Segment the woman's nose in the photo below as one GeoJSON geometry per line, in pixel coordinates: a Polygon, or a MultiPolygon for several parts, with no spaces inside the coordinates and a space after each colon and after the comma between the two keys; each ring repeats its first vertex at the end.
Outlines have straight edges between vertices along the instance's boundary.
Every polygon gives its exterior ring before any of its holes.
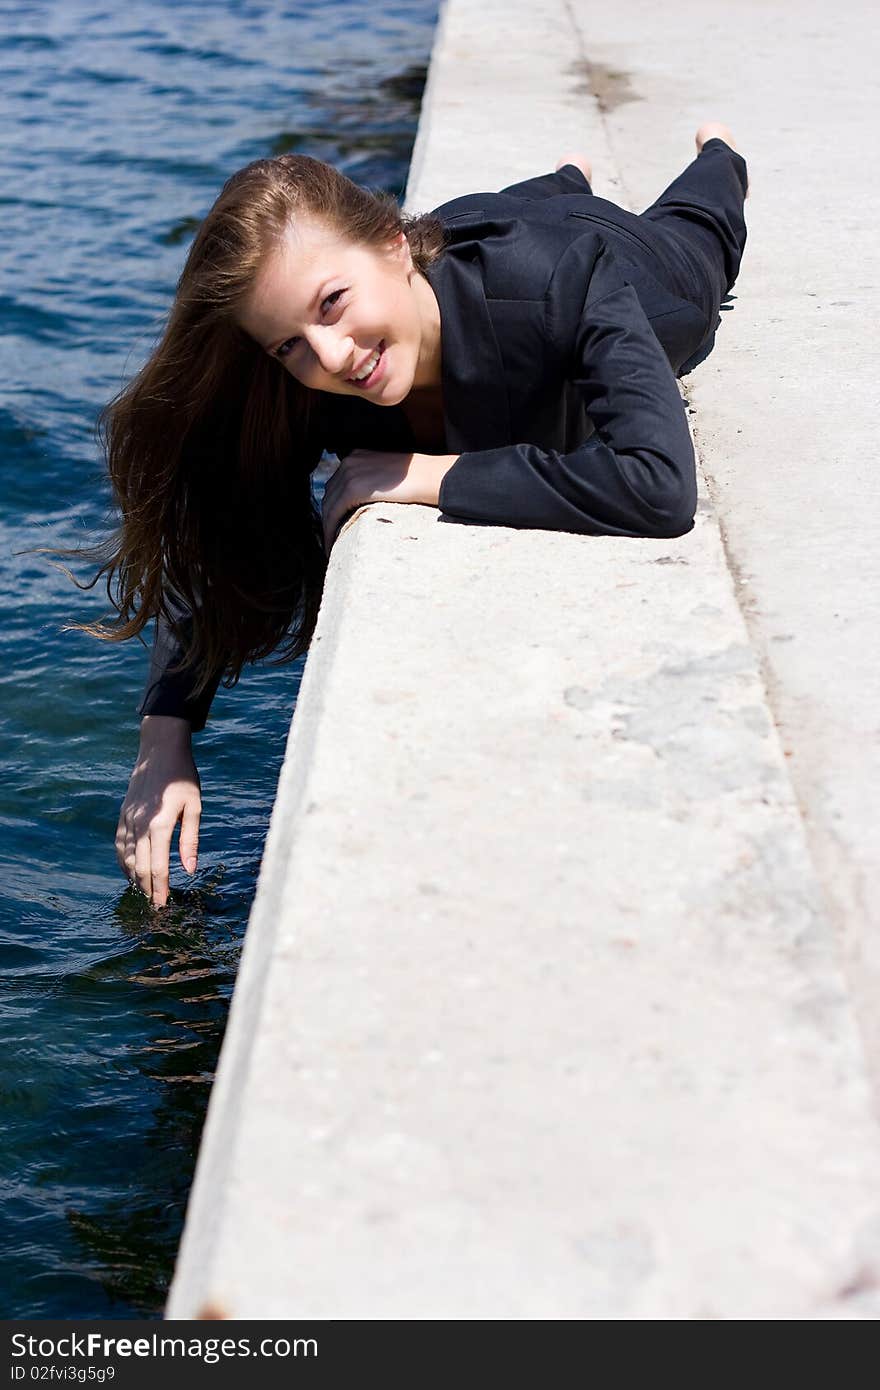
{"type": "Polygon", "coordinates": [[[341,376],[353,363],[354,355],[352,342],[349,336],[343,336],[330,332],[327,327],[317,326],[311,335],[311,347],[323,370],[334,376],[341,376]]]}

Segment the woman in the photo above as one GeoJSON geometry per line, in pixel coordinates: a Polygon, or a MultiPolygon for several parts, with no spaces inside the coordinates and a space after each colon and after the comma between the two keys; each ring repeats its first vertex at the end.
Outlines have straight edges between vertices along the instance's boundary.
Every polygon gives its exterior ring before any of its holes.
{"type": "Polygon", "coordinates": [[[402,216],[394,199],[359,188],[329,166],[300,155],[257,161],[232,176],[202,224],[186,260],[165,334],[144,368],[103,412],[99,424],[123,524],[101,572],[117,573],[119,625],[83,627],[106,640],[125,640],[157,615],[156,640],[143,701],[140,748],[115,834],[119,867],[159,906],[167,900],[171,837],[179,820],[181,864],[195,870],[201,802],[190,734],[203,728],[220,678],[234,685],[244,665],[281,647],[286,662],[307,651],[317,615],[329,550],[346,516],[375,500],[435,505],[448,516],[499,524],[623,536],[679,536],[692,529],[696,498],[693,449],[675,374],[713,339],[720,301],[736,279],[745,242],[746,167],[726,126],[709,122],[696,131],[697,158],[640,217],[592,195],[588,161],[565,155],[554,172],[496,192],[467,195],[419,217],[402,216]],[[310,477],[325,449],[343,460],[326,485],[322,514],[311,499],[310,477]]]}

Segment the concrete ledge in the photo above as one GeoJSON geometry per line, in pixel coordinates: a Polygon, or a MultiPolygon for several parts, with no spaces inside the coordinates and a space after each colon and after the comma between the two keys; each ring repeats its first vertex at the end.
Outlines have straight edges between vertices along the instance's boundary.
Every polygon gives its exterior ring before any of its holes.
{"type": "MultiPolygon", "coordinates": [[[[431,508],[376,505],[356,515],[338,540],[285,758],[166,1316],[194,1318],[208,1305],[232,1318],[443,1319],[869,1318],[880,1314],[880,1146],[862,1050],[791,783],[703,482],[695,531],[675,541],[601,539],[449,522],[431,508]]],[[[407,203],[415,207],[553,167],[556,149],[587,139],[600,164],[611,165],[596,102],[586,103],[577,73],[582,59],[564,3],[515,7],[451,1],[441,16],[407,203]],[[494,89],[502,16],[508,64],[494,89]]]]}

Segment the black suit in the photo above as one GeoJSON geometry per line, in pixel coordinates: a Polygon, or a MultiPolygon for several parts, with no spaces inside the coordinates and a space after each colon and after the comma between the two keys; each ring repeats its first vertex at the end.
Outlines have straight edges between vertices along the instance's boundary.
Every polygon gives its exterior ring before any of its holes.
{"type": "MultiPolygon", "coordinates": [[[[448,516],[509,526],[628,536],[676,537],[691,530],[696,503],[695,456],[675,375],[714,334],[718,303],[735,280],[746,237],[742,211],[746,163],[716,139],[641,217],[594,195],[574,165],[502,190],[459,197],[436,209],[448,230],[449,245],[426,272],[440,307],[446,452],[460,455],[441,483],[438,506],[448,516]]],[[[341,456],[356,447],[410,452],[416,442],[401,408],[375,406],[369,399],[320,393],[326,451],[341,456]]],[[[141,713],[181,714],[202,729],[219,677],[197,703],[186,698],[192,681],[166,672],[182,649],[161,620],[141,713]]]]}

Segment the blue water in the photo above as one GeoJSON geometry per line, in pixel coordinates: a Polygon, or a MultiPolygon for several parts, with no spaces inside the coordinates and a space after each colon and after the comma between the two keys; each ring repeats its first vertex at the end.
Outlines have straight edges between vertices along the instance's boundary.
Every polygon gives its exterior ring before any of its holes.
{"type": "MultiPolygon", "coordinates": [[[[107,535],[112,503],[93,433],[97,411],[141,365],[155,341],[195,228],[231,171],[260,156],[297,149],[334,163],[357,182],[403,196],[437,13],[437,0],[299,0],[288,4],[219,0],[143,0],[112,6],[89,0],[0,3],[0,200],[4,232],[0,244],[0,456],[2,627],[0,758],[2,1017],[2,1258],[0,1317],[160,1317],[169,1281],[302,666],[250,667],[235,690],[219,690],[207,729],[193,738],[204,803],[198,873],[190,880],[172,855],[172,901],[159,913],[123,879],[116,862],[113,835],[137,749],[139,703],[148,652],[140,643],[105,644],[61,625],[112,616],[105,589],[79,590],[42,557],[15,554],[30,546],[91,544],[107,535]]],[[[94,572],[72,562],[81,582],[94,572]]]]}

